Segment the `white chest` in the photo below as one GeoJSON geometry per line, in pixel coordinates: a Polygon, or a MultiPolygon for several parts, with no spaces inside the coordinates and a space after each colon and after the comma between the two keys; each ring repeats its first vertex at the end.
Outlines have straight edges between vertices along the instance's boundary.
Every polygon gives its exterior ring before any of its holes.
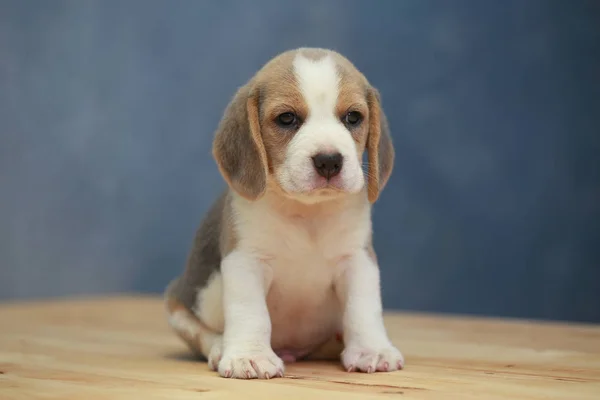
{"type": "Polygon", "coordinates": [[[310,217],[279,214],[265,205],[253,205],[251,210],[241,209],[238,214],[237,228],[240,246],[253,252],[266,262],[265,274],[269,285],[267,301],[272,327],[272,344],[274,348],[308,348],[328,339],[339,326],[341,315],[340,305],[334,290],[334,282],[340,271],[339,260],[366,245],[370,232],[369,209],[362,207],[343,207],[339,209],[329,209],[310,217]]]}

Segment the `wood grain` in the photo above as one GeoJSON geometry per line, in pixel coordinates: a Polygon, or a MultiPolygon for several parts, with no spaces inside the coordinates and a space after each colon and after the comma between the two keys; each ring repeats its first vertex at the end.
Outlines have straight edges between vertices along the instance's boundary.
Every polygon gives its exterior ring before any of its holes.
{"type": "Polygon", "coordinates": [[[47,302],[0,305],[0,399],[75,399],[79,400],[112,399],[260,399],[282,398],[297,399],[359,399],[378,398],[435,399],[600,399],[600,326],[589,326],[389,313],[385,319],[392,338],[406,356],[406,370],[390,373],[365,374],[344,372],[338,363],[299,363],[287,365],[287,378],[264,381],[244,381],[219,378],[204,362],[191,358],[186,348],[167,327],[160,299],[143,297],[121,297],[104,299],[76,299],[47,302]]]}

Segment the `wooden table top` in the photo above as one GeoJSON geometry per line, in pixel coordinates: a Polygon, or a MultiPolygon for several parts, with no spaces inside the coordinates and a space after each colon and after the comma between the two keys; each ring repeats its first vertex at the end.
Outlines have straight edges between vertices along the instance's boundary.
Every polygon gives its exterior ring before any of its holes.
{"type": "Polygon", "coordinates": [[[75,399],[79,400],[112,399],[284,399],[357,399],[380,398],[433,399],[600,399],[600,326],[569,325],[408,314],[386,314],[386,321],[391,337],[406,357],[406,369],[400,372],[368,374],[344,372],[338,363],[314,363],[304,362],[287,365],[287,378],[245,381],[221,378],[207,368],[206,363],[190,357],[186,347],[168,328],[160,299],[144,297],[121,297],[117,298],[54,301],[0,305],[0,399],[75,399]]]}

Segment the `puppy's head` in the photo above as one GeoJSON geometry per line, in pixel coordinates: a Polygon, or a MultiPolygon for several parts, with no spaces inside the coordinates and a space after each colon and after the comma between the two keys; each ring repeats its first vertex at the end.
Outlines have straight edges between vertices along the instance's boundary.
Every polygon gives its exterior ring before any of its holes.
{"type": "Polygon", "coordinates": [[[367,185],[369,201],[375,202],[390,176],[394,160],[394,152],[386,117],[381,107],[379,93],[348,60],[336,52],[320,49],[299,49],[281,54],[270,61],[244,86],[238,91],[226,110],[216,133],[213,146],[213,153],[222,174],[234,191],[250,200],[257,200],[269,187],[304,202],[315,202],[323,199],[361,191],[367,185]],[[363,170],[362,158],[366,151],[368,156],[368,171],[363,170]]]}

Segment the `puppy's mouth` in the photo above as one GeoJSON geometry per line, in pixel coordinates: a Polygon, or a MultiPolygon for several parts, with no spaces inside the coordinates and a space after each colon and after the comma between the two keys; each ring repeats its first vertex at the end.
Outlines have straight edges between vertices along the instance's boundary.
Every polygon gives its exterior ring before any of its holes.
{"type": "Polygon", "coordinates": [[[343,192],[347,191],[346,186],[343,181],[339,175],[329,178],[318,176],[314,178],[309,192],[343,192]]]}
{"type": "Polygon", "coordinates": [[[348,184],[341,176],[337,176],[330,178],[325,178],[320,176],[316,176],[307,182],[292,193],[289,194],[293,195],[316,199],[322,199],[343,196],[343,195],[352,193],[352,191],[348,184]]]}

